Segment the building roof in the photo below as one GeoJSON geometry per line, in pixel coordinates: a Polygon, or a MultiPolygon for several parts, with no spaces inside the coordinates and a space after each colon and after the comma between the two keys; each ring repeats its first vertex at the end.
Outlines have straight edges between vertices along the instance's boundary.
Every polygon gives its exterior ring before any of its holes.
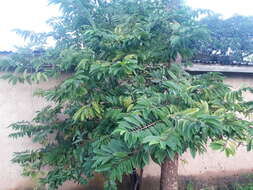
{"type": "Polygon", "coordinates": [[[214,59],[210,57],[205,57],[205,59],[193,59],[192,62],[193,63],[191,66],[187,66],[185,69],[188,71],[197,72],[214,72],[233,73],[253,73],[253,62],[247,61],[240,62],[238,61],[233,61],[230,57],[226,56],[225,59],[214,59]]]}
{"type": "Polygon", "coordinates": [[[187,71],[194,72],[215,72],[232,73],[253,73],[253,66],[245,65],[233,65],[215,64],[197,63],[193,63],[192,65],[185,67],[186,72],[187,71]]]}
{"type": "Polygon", "coordinates": [[[217,65],[230,65],[245,66],[253,66],[253,62],[247,61],[240,62],[236,61],[221,61],[205,60],[200,60],[194,59],[191,61],[195,64],[202,64],[215,65],[219,64],[217,65]]]}

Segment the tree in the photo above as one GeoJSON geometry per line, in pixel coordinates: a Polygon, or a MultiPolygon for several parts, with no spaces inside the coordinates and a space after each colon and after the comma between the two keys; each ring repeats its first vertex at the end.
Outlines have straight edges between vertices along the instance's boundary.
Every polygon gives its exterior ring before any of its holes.
{"type": "Polygon", "coordinates": [[[51,20],[54,31],[48,34],[36,34],[26,31],[18,31],[25,37],[31,37],[36,46],[43,45],[47,37],[52,36],[57,42],[55,48],[49,49],[39,55],[27,50],[16,54],[1,64],[1,69],[14,72],[3,77],[11,82],[29,82],[46,80],[50,77],[67,72],[72,74],[54,89],[42,91],[36,93],[54,104],[39,111],[32,122],[17,122],[10,126],[17,131],[9,136],[15,138],[27,136],[42,145],[39,149],[15,154],[13,161],[22,165],[24,169],[24,175],[38,178],[41,184],[48,184],[49,188],[56,189],[67,180],[73,180],[78,183],[85,184],[98,172],[105,177],[105,189],[113,190],[117,188],[117,183],[122,182],[122,176],[131,174],[135,168],[142,168],[149,163],[149,156],[157,163],[161,165],[161,190],[174,190],[178,188],[177,177],[178,157],[189,149],[193,156],[206,151],[206,146],[210,140],[214,149],[223,150],[228,155],[234,154],[236,145],[247,142],[249,151],[251,149],[252,123],[238,117],[238,113],[247,116],[251,113],[253,102],[245,102],[241,94],[245,91],[253,91],[249,88],[244,88],[237,91],[233,91],[223,83],[223,77],[219,74],[211,73],[193,76],[187,73],[177,64],[173,64],[170,60],[175,60],[179,54],[186,60],[193,54],[193,43],[206,35],[205,31],[194,19],[198,14],[182,4],[168,6],[171,1],[159,0],[145,0],[141,1],[133,0],[114,0],[110,1],[102,0],[74,0],[70,1],[60,0],[52,0],[49,2],[59,4],[63,12],[63,16],[51,20]]]}
{"type": "Polygon", "coordinates": [[[200,22],[207,27],[210,32],[210,36],[209,40],[203,40],[198,43],[199,54],[205,59],[216,61],[220,61],[224,63],[228,63],[234,61],[240,62],[249,61],[250,56],[252,56],[253,45],[252,41],[253,31],[253,16],[244,16],[236,15],[227,19],[222,19],[218,14],[211,13],[210,15],[202,19],[200,22]]]}

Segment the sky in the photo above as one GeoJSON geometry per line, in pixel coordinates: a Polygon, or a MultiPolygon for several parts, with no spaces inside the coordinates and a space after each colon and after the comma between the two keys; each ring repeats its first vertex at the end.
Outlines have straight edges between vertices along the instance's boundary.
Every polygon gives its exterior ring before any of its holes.
{"type": "MultiPolygon", "coordinates": [[[[58,7],[54,6],[47,6],[47,0],[0,0],[0,51],[8,50],[14,50],[16,46],[20,46],[24,45],[24,41],[11,30],[18,28],[26,30],[31,30],[37,32],[42,32],[49,31],[50,27],[45,23],[49,18],[60,15],[58,7]]],[[[218,13],[223,14],[225,18],[226,18],[234,14],[249,15],[253,15],[253,0],[186,0],[186,3],[194,8],[201,8],[210,9],[218,13]]]]}
{"type": "Polygon", "coordinates": [[[194,8],[201,8],[210,9],[218,13],[220,13],[225,17],[223,18],[227,18],[235,14],[245,15],[250,16],[248,15],[253,15],[253,0],[186,0],[187,4],[194,8]]]}
{"type": "Polygon", "coordinates": [[[0,0],[0,51],[8,50],[14,50],[14,46],[22,46],[25,42],[11,30],[19,28],[17,29],[31,30],[37,32],[45,32],[50,30],[50,27],[45,23],[49,18],[60,15],[58,7],[54,6],[47,6],[49,1],[45,0],[0,0]]]}

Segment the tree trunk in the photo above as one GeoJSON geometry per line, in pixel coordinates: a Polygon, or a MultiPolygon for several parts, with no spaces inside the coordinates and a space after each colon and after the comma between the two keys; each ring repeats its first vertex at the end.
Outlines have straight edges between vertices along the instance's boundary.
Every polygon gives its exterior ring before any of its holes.
{"type": "Polygon", "coordinates": [[[160,187],[160,190],[178,190],[178,156],[175,156],[174,160],[171,160],[167,158],[162,164],[161,167],[160,187]]]}
{"type": "Polygon", "coordinates": [[[130,174],[130,180],[131,190],[141,190],[142,181],[143,169],[140,169],[139,173],[136,168],[134,168],[132,174],[130,174]]]}
{"type": "Polygon", "coordinates": [[[143,167],[140,171],[140,175],[139,184],[139,190],[143,189],[142,188],[142,184],[143,174],[143,170],[144,172],[143,167]]]}

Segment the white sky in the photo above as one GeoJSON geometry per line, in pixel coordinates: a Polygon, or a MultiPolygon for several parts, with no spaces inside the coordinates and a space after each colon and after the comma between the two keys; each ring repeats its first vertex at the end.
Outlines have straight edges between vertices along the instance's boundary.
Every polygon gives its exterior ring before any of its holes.
{"type": "Polygon", "coordinates": [[[224,15],[224,17],[229,17],[235,14],[246,15],[253,15],[253,0],[186,0],[187,4],[193,7],[194,8],[201,8],[210,9],[218,13],[220,13],[224,15]]]}
{"type": "Polygon", "coordinates": [[[60,15],[57,7],[50,6],[49,8],[47,5],[48,4],[47,0],[0,0],[0,51],[7,50],[13,50],[15,45],[23,45],[24,41],[18,36],[14,32],[10,31],[17,28],[21,29],[34,31],[38,32],[42,32],[50,30],[49,26],[45,23],[50,17],[60,15]]]}
{"type": "MultiPolygon", "coordinates": [[[[47,0],[0,0],[0,51],[7,50],[13,50],[15,45],[24,45],[23,40],[10,30],[17,28],[36,31],[37,32],[41,32],[50,30],[50,28],[46,25],[45,21],[50,17],[59,15],[58,7],[47,6],[47,0]]],[[[253,0],[186,0],[187,4],[195,8],[203,8],[210,9],[222,14],[226,17],[231,16],[236,13],[244,15],[253,15],[253,0]]]]}

